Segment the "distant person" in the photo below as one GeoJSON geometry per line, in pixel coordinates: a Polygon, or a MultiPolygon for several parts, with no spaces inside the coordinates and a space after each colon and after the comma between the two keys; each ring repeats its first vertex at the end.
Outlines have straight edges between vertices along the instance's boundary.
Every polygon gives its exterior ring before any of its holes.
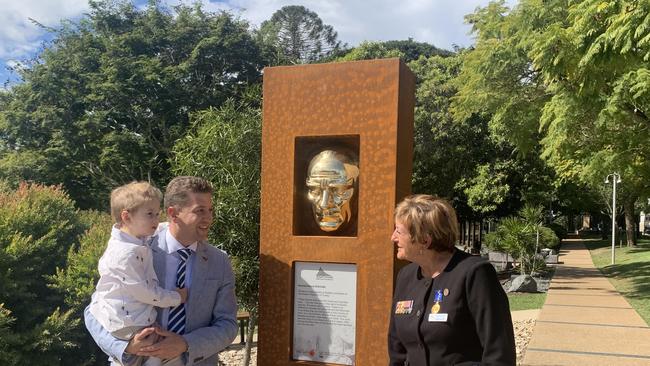
{"type": "Polygon", "coordinates": [[[413,262],[401,270],[398,274],[392,306],[388,339],[390,365],[428,366],[441,365],[516,365],[516,356],[514,335],[508,300],[496,276],[496,272],[490,263],[479,257],[468,254],[455,248],[458,237],[458,224],[454,209],[444,200],[427,195],[415,195],[406,198],[397,205],[395,213],[395,229],[390,240],[397,246],[397,258],[413,262]]]}
{"type": "Polygon", "coordinates": [[[213,221],[212,188],[209,182],[199,177],[182,176],[175,178],[169,183],[165,192],[164,205],[169,222],[154,238],[150,245],[155,272],[163,288],[170,290],[177,288],[188,288],[187,302],[176,307],[163,307],[158,311],[157,322],[160,327],[148,327],[137,333],[129,341],[117,338],[106,330],[87,307],[84,314],[86,327],[100,348],[109,356],[113,365],[135,366],[145,357],[153,357],[163,360],[164,366],[175,366],[188,365],[205,366],[217,364],[219,352],[231,344],[237,334],[235,285],[233,271],[227,254],[206,242],[213,221]]]}
{"type": "Polygon", "coordinates": [[[110,239],[98,265],[100,276],[89,307],[90,312],[100,324],[116,338],[128,341],[137,333],[155,322],[157,315],[156,307],[174,307],[184,303],[187,297],[187,289],[166,290],[158,285],[159,281],[154,270],[151,250],[148,243],[158,226],[162,195],[159,189],[146,182],[134,182],[114,189],[111,194],[111,213],[115,223],[112,229],[110,239]]]}

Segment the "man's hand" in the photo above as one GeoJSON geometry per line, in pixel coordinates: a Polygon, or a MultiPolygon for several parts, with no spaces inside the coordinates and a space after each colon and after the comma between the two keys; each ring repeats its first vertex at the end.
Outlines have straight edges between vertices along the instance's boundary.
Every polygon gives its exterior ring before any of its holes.
{"type": "Polygon", "coordinates": [[[183,337],[175,333],[163,330],[159,328],[155,328],[155,333],[163,338],[156,343],[145,347],[142,347],[136,354],[141,356],[156,357],[163,359],[171,359],[179,356],[188,349],[188,345],[183,337]]]}
{"type": "Polygon", "coordinates": [[[139,332],[130,340],[125,352],[131,354],[137,354],[142,347],[146,347],[151,345],[155,343],[158,339],[158,335],[155,331],[156,327],[148,327],[144,328],[139,332]]]}

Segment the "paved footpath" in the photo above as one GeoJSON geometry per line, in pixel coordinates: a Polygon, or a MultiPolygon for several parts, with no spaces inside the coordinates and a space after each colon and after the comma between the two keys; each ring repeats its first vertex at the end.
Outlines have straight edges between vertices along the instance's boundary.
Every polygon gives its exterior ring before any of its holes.
{"type": "Polygon", "coordinates": [[[534,328],[532,337],[525,354],[523,365],[600,365],[607,366],[650,365],[650,328],[636,312],[594,265],[588,250],[579,240],[567,240],[562,247],[560,261],[553,278],[545,301],[534,328]]]}

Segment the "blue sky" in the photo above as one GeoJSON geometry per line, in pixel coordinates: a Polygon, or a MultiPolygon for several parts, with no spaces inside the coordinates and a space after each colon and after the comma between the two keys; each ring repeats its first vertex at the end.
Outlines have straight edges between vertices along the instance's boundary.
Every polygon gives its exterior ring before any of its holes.
{"type": "MultiPolygon", "coordinates": [[[[365,40],[378,41],[412,39],[417,41],[428,42],[438,47],[451,49],[452,45],[469,46],[474,42],[468,33],[470,29],[464,22],[464,15],[473,12],[477,7],[487,5],[490,0],[405,0],[401,2],[393,0],[374,0],[370,1],[350,0],[231,0],[221,1],[199,0],[203,2],[205,9],[210,11],[227,10],[250,22],[253,27],[257,27],[263,21],[269,19],[274,12],[286,5],[302,5],[317,13],[326,24],[332,25],[339,35],[340,40],[354,46],[365,40]]],[[[65,19],[77,20],[89,9],[87,0],[0,0],[0,83],[0,87],[9,79],[15,82],[15,75],[6,69],[15,66],[22,60],[32,58],[42,50],[44,42],[52,37],[47,31],[32,22],[30,18],[47,27],[56,27],[65,19]]],[[[181,2],[191,3],[187,1],[173,0],[161,0],[166,4],[175,5],[181,2]]],[[[518,0],[507,0],[508,4],[513,5],[518,0]]],[[[144,4],[147,0],[137,0],[136,4],[144,4]]]]}

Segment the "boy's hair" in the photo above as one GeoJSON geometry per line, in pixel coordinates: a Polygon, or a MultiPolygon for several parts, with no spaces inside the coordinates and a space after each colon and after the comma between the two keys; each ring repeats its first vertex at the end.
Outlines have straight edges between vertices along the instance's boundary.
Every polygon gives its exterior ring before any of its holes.
{"type": "Polygon", "coordinates": [[[187,206],[189,198],[188,193],[207,193],[212,194],[213,190],[212,185],[206,180],[202,178],[193,176],[180,176],[171,180],[167,187],[165,192],[164,205],[165,210],[170,207],[174,207],[181,208],[187,206]]]}
{"type": "Polygon", "coordinates": [[[445,200],[437,197],[421,194],[407,197],[397,205],[395,212],[395,219],[401,221],[407,228],[413,242],[422,243],[426,241],[428,235],[431,239],[431,244],[429,248],[439,252],[446,251],[453,251],[454,246],[459,237],[459,233],[457,217],[454,208],[445,200]]]}
{"type": "Polygon", "coordinates": [[[116,224],[122,224],[121,213],[126,210],[130,212],[136,210],[146,203],[155,201],[160,202],[162,199],[162,194],[159,189],[147,182],[132,182],[116,188],[111,193],[110,201],[111,209],[111,214],[116,224]]]}

